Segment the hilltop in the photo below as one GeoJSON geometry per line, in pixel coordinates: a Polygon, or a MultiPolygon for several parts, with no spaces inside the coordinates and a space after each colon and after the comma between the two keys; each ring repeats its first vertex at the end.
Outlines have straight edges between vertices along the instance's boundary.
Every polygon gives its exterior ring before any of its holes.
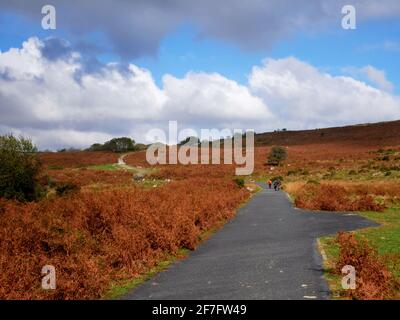
{"type": "Polygon", "coordinates": [[[280,145],[300,145],[333,143],[348,144],[355,144],[365,146],[382,147],[387,146],[400,145],[400,120],[395,121],[363,124],[319,129],[292,131],[280,131],[255,134],[255,143],[257,146],[280,145]]]}

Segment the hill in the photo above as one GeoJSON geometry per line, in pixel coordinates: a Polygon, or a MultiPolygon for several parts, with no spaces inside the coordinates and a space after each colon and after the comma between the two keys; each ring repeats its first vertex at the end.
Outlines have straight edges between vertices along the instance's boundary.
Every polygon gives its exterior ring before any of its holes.
{"type": "Polygon", "coordinates": [[[257,146],[280,145],[297,145],[320,144],[332,143],[349,144],[355,144],[365,146],[383,147],[388,146],[400,145],[400,120],[396,121],[384,122],[369,124],[363,124],[340,127],[335,127],[320,129],[292,131],[282,131],[262,133],[255,135],[255,143],[257,146]]]}

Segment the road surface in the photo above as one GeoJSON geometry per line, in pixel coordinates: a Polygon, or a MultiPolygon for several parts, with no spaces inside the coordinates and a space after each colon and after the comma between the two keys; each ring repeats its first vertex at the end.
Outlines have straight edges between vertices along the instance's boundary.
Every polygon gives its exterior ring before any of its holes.
{"type": "Polygon", "coordinates": [[[323,277],[322,258],[317,249],[316,239],[321,236],[334,234],[339,230],[347,231],[377,225],[370,221],[354,214],[319,212],[313,212],[296,209],[292,206],[285,193],[266,189],[266,185],[262,185],[264,189],[254,196],[247,205],[239,210],[236,217],[200,246],[185,259],[172,264],[169,268],[125,295],[121,299],[326,299],[330,297],[327,284],[323,277]]]}

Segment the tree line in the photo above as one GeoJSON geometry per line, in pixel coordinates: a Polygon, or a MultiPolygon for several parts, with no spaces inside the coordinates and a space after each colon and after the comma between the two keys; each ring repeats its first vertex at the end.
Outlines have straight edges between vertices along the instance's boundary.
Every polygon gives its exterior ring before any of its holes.
{"type": "Polygon", "coordinates": [[[138,144],[132,139],[128,137],[121,137],[119,138],[114,138],[102,144],[98,143],[92,144],[91,147],[86,150],[91,151],[101,151],[122,152],[137,151],[146,149],[146,145],[142,144],[138,144]]]}

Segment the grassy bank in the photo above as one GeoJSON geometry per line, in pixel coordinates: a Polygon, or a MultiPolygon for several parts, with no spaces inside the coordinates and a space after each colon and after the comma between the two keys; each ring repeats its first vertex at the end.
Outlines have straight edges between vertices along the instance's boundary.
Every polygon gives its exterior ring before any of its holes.
{"type": "MultiPolygon", "coordinates": [[[[394,207],[381,212],[363,212],[358,214],[364,217],[379,223],[380,227],[368,228],[352,232],[358,240],[365,239],[372,248],[376,250],[379,255],[381,261],[396,278],[400,280],[400,207],[394,207]]],[[[335,237],[324,237],[320,239],[321,248],[325,251],[327,259],[324,263],[325,271],[325,275],[331,289],[333,298],[340,298],[341,288],[341,277],[334,272],[335,266],[339,256],[339,247],[335,237]]]]}

